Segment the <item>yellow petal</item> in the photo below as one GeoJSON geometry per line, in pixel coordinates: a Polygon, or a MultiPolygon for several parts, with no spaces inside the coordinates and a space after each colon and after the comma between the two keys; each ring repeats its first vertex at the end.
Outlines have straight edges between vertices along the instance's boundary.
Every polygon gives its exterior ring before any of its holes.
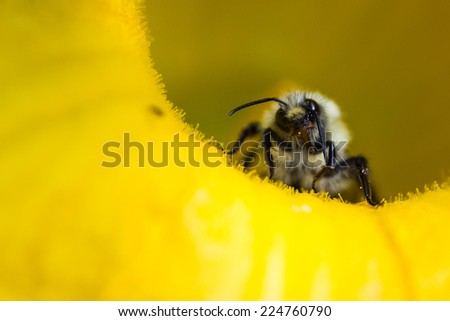
{"type": "MultiPolygon", "coordinates": [[[[199,146],[192,155],[201,166],[178,167],[170,144],[169,166],[156,168],[149,165],[147,156],[140,168],[137,144],[132,142],[130,167],[125,167],[126,140],[142,144],[142,150],[148,151],[147,141],[154,143],[154,161],[162,157],[165,142],[186,141],[194,131],[185,125],[164,96],[162,86],[149,58],[147,37],[137,1],[78,1],[74,3],[47,0],[25,4],[15,1],[3,1],[0,5],[0,30],[3,48],[0,54],[0,95],[2,99],[0,137],[0,245],[0,299],[140,299],[450,299],[449,189],[439,189],[374,210],[365,204],[351,205],[323,199],[311,194],[299,194],[253,178],[227,166],[222,156],[212,159],[222,162],[217,168],[203,164],[205,142],[197,131],[194,137],[199,146]],[[114,160],[103,153],[107,142],[118,142],[121,165],[116,167],[101,166],[114,160]]],[[[189,156],[185,147],[179,157],[187,163],[189,156]]]]}

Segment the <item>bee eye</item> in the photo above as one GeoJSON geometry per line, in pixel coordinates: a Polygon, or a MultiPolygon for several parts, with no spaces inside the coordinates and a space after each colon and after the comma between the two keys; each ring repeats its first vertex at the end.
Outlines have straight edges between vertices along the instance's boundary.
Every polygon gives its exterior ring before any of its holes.
{"type": "Polygon", "coordinates": [[[310,111],[316,112],[320,112],[319,111],[318,103],[311,99],[305,99],[304,108],[310,111]]]}
{"type": "Polygon", "coordinates": [[[276,115],[276,122],[279,127],[283,129],[287,129],[289,127],[288,122],[289,124],[289,121],[287,117],[286,112],[284,109],[281,108],[277,110],[276,115]]]}

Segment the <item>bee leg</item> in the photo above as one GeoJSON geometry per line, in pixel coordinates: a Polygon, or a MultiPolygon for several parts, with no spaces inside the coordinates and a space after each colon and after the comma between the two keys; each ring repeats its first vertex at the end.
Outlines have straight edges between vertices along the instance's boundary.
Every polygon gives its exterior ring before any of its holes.
{"type": "Polygon", "coordinates": [[[262,142],[266,163],[266,164],[269,168],[269,173],[270,173],[269,177],[271,180],[274,174],[274,162],[271,156],[270,150],[272,145],[271,141],[272,131],[269,127],[264,131],[263,138],[263,142],[262,142]]]}
{"type": "Polygon", "coordinates": [[[377,200],[369,182],[368,173],[369,171],[367,161],[364,157],[360,156],[354,157],[349,158],[337,164],[336,163],[335,152],[335,148],[333,142],[327,142],[329,145],[328,157],[326,161],[326,166],[315,176],[313,180],[312,189],[317,192],[315,185],[319,178],[324,175],[329,176],[341,171],[347,171],[351,177],[358,178],[359,182],[364,194],[366,200],[370,205],[374,206],[378,206],[383,204],[383,202],[377,200]]]}
{"type": "Polygon", "coordinates": [[[336,166],[336,155],[335,146],[333,142],[327,140],[326,145],[328,146],[328,150],[327,159],[325,160],[326,164],[315,176],[313,180],[312,186],[312,190],[314,190],[314,192],[318,192],[315,187],[316,182],[320,179],[321,176],[325,174],[330,175],[334,170],[336,166]]]}
{"type": "Polygon", "coordinates": [[[364,157],[360,156],[352,157],[346,160],[341,164],[339,164],[341,171],[346,165],[349,171],[350,171],[350,175],[358,178],[366,200],[370,205],[375,206],[383,205],[383,201],[377,201],[373,193],[372,194],[372,189],[369,182],[368,173],[369,171],[367,161],[364,157]]]}
{"type": "Polygon", "coordinates": [[[250,123],[248,126],[243,129],[236,144],[235,145],[227,154],[234,154],[240,149],[241,145],[248,136],[254,135],[260,132],[260,124],[258,123],[250,123]]]}
{"type": "Polygon", "coordinates": [[[252,151],[245,155],[243,160],[241,162],[241,166],[247,169],[250,165],[252,165],[257,154],[254,152],[252,151]]]}

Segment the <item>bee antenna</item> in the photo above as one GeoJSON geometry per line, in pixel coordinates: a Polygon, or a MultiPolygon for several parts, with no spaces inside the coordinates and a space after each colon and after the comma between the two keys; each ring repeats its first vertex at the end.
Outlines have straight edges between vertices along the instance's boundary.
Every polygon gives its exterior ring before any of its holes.
{"type": "Polygon", "coordinates": [[[229,116],[231,116],[238,111],[251,106],[267,102],[272,101],[278,102],[279,103],[286,107],[288,107],[288,104],[285,102],[277,98],[273,97],[269,98],[265,98],[249,102],[245,104],[239,106],[235,108],[229,112],[229,116]]]}
{"type": "Polygon", "coordinates": [[[322,146],[323,154],[325,161],[326,163],[328,159],[327,157],[326,146],[326,142],[324,134],[324,130],[317,112],[317,106],[315,106],[316,102],[314,100],[306,98],[306,92],[305,95],[305,101],[306,103],[305,108],[311,112],[316,120],[316,124],[319,136],[319,139],[322,146]]]}
{"type": "Polygon", "coordinates": [[[322,150],[325,162],[327,162],[328,158],[327,152],[326,149],[326,141],[324,135],[322,126],[320,121],[318,117],[316,112],[314,112],[316,115],[316,125],[318,130],[320,142],[322,145],[323,150],[322,150]]]}

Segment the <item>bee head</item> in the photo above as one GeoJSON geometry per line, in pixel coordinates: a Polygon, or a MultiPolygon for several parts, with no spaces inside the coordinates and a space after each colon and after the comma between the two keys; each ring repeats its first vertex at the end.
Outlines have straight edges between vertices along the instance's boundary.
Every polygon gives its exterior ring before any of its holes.
{"type": "Polygon", "coordinates": [[[321,109],[318,103],[311,99],[305,98],[298,102],[291,102],[285,105],[280,105],[280,106],[275,115],[275,122],[279,128],[283,130],[289,136],[302,138],[302,140],[306,142],[311,140],[311,135],[313,135],[317,132],[321,114],[321,109]]]}
{"type": "MultiPolygon", "coordinates": [[[[282,97],[283,99],[273,98],[265,98],[257,100],[241,105],[230,111],[229,116],[242,109],[255,105],[271,101],[277,102],[279,107],[275,115],[275,122],[278,127],[285,132],[286,136],[289,136],[298,140],[299,139],[305,143],[314,142],[318,141],[323,146],[325,146],[324,131],[323,125],[321,120],[322,112],[321,106],[314,99],[306,98],[305,94],[298,91],[295,91],[282,97]]],[[[325,148],[323,148],[324,156],[325,158],[325,148]]]]}

